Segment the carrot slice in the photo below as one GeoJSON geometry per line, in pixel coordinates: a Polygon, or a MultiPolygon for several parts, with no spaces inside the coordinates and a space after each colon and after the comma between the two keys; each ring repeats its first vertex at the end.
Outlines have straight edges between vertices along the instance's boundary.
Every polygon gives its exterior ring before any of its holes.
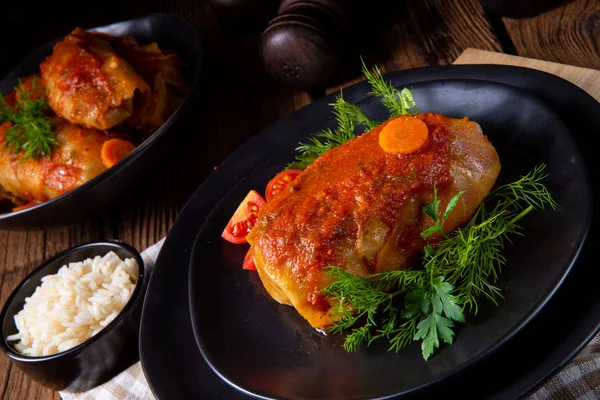
{"type": "Polygon", "coordinates": [[[103,143],[101,150],[101,157],[103,162],[108,169],[117,163],[135,149],[135,146],[131,142],[121,139],[115,138],[107,141],[103,143]]]}
{"type": "Polygon", "coordinates": [[[420,149],[428,141],[428,127],[423,121],[415,117],[409,116],[401,116],[389,121],[382,129],[379,136],[379,143],[383,150],[390,153],[410,154],[420,149]]]}

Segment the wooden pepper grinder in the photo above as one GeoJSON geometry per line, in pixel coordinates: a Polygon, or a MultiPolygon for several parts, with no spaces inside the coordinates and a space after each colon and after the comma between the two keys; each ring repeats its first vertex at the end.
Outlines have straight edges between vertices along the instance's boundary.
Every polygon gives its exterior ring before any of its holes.
{"type": "Polygon", "coordinates": [[[325,85],[333,75],[340,60],[341,52],[341,41],[350,28],[352,6],[353,0],[282,0],[278,10],[278,15],[271,20],[261,35],[260,50],[260,56],[264,67],[271,76],[285,84],[297,89],[306,90],[319,86],[325,85]]]}

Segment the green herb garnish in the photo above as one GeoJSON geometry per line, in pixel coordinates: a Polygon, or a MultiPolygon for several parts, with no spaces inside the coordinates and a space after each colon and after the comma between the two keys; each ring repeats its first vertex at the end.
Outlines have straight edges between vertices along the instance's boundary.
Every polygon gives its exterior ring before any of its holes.
{"type": "Polygon", "coordinates": [[[449,237],[441,231],[443,223],[455,206],[462,192],[455,195],[442,215],[442,219],[438,218],[439,203],[435,188],[433,202],[423,206],[424,213],[433,219],[434,225],[422,233],[425,238],[439,231],[443,237],[438,248],[425,246],[421,269],[397,270],[360,277],[351,274],[336,266],[326,266],[326,271],[335,280],[322,291],[336,304],[332,309],[335,323],[329,330],[334,333],[350,331],[345,338],[344,346],[347,351],[354,351],[360,343],[370,344],[377,339],[383,338],[388,340],[390,351],[397,351],[414,341],[421,341],[422,355],[426,361],[440,345],[440,341],[451,344],[454,337],[455,322],[465,322],[465,313],[476,315],[478,310],[477,299],[482,296],[495,302],[502,292],[495,284],[506,261],[502,254],[505,244],[513,234],[522,234],[522,227],[518,224],[521,219],[532,211],[550,207],[555,210],[558,206],[542,183],[545,165],[541,165],[515,182],[501,186],[492,192],[479,207],[475,215],[464,228],[458,228],[449,237]],[[494,208],[487,212],[486,205],[493,199],[499,200],[494,208]]]}
{"type": "Polygon", "coordinates": [[[412,93],[408,88],[404,88],[400,91],[394,87],[391,83],[384,81],[380,70],[376,65],[371,72],[361,58],[362,66],[362,70],[368,81],[371,85],[372,91],[368,94],[373,96],[382,97],[381,102],[388,110],[391,117],[410,114],[410,115],[414,115],[419,112],[412,93]]]}
{"type": "Polygon", "coordinates": [[[46,115],[44,111],[50,107],[47,102],[43,97],[33,98],[37,92],[44,89],[40,86],[36,86],[36,81],[34,77],[32,84],[32,89],[28,91],[20,80],[16,88],[17,101],[14,106],[9,105],[2,94],[0,92],[0,124],[7,123],[11,123],[11,126],[4,132],[5,140],[5,148],[9,149],[14,153],[25,152],[21,160],[24,161],[30,158],[39,158],[49,156],[53,146],[56,142],[56,135],[53,129],[53,123],[46,115]]]}
{"type": "Polygon", "coordinates": [[[332,106],[338,125],[335,129],[325,129],[315,134],[310,138],[308,143],[302,143],[295,149],[301,153],[296,157],[295,161],[288,165],[287,169],[293,168],[304,169],[320,156],[328,150],[342,144],[355,137],[355,130],[358,119],[366,123],[370,123],[358,107],[344,100],[340,93],[336,98],[335,103],[329,104],[332,106]]]}
{"type": "MultiPolygon", "coordinates": [[[[308,143],[302,143],[295,149],[300,153],[293,162],[287,165],[286,169],[294,168],[304,169],[325,152],[346,142],[356,137],[356,128],[362,126],[365,132],[381,124],[381,122],[370,120],[357,105],[350,103],[344,99],[340,90],[335,102],[331,104],[338,125],[334,130],[326,129],[319,132],[310,137],[308,143]]],[[[384,80],[380,70],[377,66],[370,72],[362,60],[363,72],[372,89],[369,95],[380,96],[383,105],[387,108],[392,116],[405,115],[409,114],[414,115],[417,111],[412,93],[407,87],[400,91],[384,80]]]]}

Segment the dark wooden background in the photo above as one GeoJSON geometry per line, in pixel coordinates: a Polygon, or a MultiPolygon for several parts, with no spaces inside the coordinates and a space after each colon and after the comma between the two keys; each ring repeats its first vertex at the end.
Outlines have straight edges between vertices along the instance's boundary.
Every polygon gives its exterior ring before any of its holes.
{"type": "MultiPolygon", "coordinates": [[[[111,0],[74,3],[59,0],[42,4],[14,1],[3,3],[3,21],[0,25],[0,77],[8,72],[29,52],[54,38],[67,34],[75,27],[89,28],[156,12],[176,13],[195,24],[200,31],[204,47],[204,60],[201,93],[187,117],[187,125],[192,132],[183,139],[168,163],[155,168],[157,174],[125,202],[75,224],[45,230],[17,231],[0,230],[0,300],[2,304],[16,285],[42,261],[71,246],[92,240],[117,238],[126,241],[141,251],[167,235],[178,213],[194,190],[211,171],[236,148],[268,125],[308,104],[317,97],[363,79],[358,68],[351,64],[338,73],[328,87],[309,91],[294,90],[274,80],[265,71],[258,56],[259,34],[241,36],[219,22],[207,0],[111,0]]],[[[577,0],[565,2],[538,16],[523,19],[505,18],[484,8],[479,0],[403,0],[391,9],[382,8],[386,2],[373,1],[372,11],[348,39],[356,54],[361,54],[369,66],[376,64],[385,72],[424,66],[450,64],[468,47],[501,52],[600,70],[600,0],[577,0]]],[[[59,394],[32,381],[2,356],[0,360],[0,392],[3,399],[60,399],[59,394]]]]}

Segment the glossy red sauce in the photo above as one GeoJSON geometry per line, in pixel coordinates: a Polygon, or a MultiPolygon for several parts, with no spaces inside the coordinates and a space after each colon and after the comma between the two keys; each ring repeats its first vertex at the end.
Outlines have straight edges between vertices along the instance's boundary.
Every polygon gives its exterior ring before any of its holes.
{"type": "MultiPolygon", "coordinates": [[[[318,288],[323,268],[329,265],[343,266],[346,256],[336,249],[353,247],[359,234],[359,229],[375,218],[391,228],[396,224],[407,201],[417,193],[431,190],[435,184],[439,187],[449,181],[449,151],[448,118],[432,113],[417,116],[425,122],[429,130],[429,139],[421,149],[409,155],[386,153],[379,145],[379,133],[384,124],[324,154],[295,179],[284,191],[263,206],[260,212],[256,241],[264,257],[265,265],[291,268],[292,275],[300,278],[302,285],[308,288],[318,288]],[[269,234],[261,235],[261,231],[269,234]]],[[[422,242],[413,230],[399,239],[405,246],[418,246],[422,250],[422,242]]],[[[308,297],[313,304],[322,302],[316,297],[308,297]]]]}
{"type": "Polygon", "coordinates": [[[51,161],[43,159],[39,162],[44,165],[43,169],[47,172],[43,176],[44,184],[50,188],[60,193],[64,193],[73,189],[79,185],[82,171],[81,167],[78,162],[75,165],[51,161]]]}
{"type": "MultiPolygon", "coordinates": [[[[91,104],[96,104],[98,108],[111,106],[113,104],[107,104],[110,100],[113,89],[109,75],[101,68],[104,61],[101,56],[94,52],[78,46],[79,38],[75,35],[69,35],[61,42],[56,45],[54,49],[54,64],[49,64],[56,70],[61,70],[53,76],[56,79],[55,90],[77,96],[85,94],[86,98],[81,100],[91,104]],[[58,63],[56,60],[57,56],[59,59],[58,63]]],[[[48,62],[41,62],[40,67],[43,76],[52,75],[48,70],[48,62]]],[[[63,96],[66,102],[73,100],[68,96],[63,96]]]]}

